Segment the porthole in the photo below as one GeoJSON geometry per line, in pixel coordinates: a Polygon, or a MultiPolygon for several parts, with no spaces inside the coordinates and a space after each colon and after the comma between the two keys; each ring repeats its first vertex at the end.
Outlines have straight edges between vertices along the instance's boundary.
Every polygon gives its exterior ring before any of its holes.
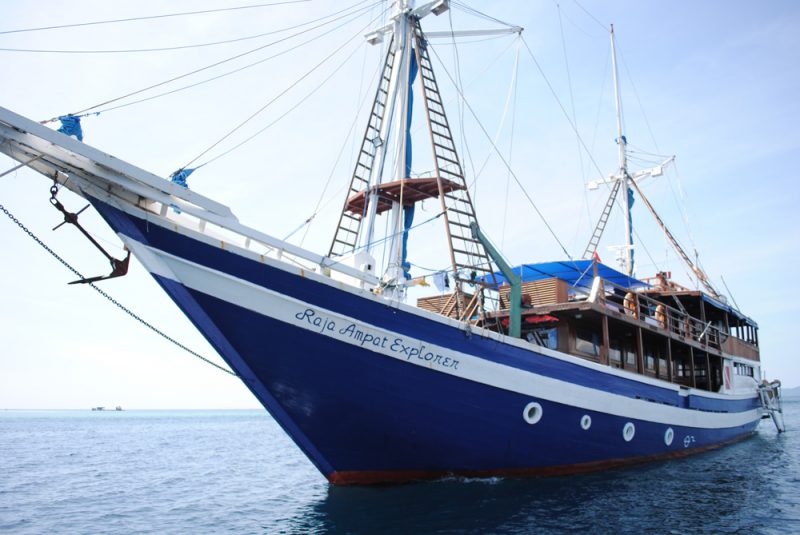
{"type": "Polygon", "coordinates": [[[672,444],[674,437],[674,432],[672,428],[667,428],[664,435],[664,441],[667,446],[669,446],[672,444]]]}
{"type": "Polygon", "coordinates": [[[633,423],[629,422],[624,425],[623,431],[623,437],[626,442],[630,442],[634,438],[635,432],[635,427],[633,423]]]}
{"type": "Polygon", "coordinates": [[[583,415],[580,422],[580,425],[583,430],[587,430],[591,427],[592,423],[592,421],[591,416],[587,415],[583,415]]]}
{"type": "Polygon", "coordinates": [[[539,403],[535,402],[529,402],[525,407],[523,413],[523,417],[527,423],[531,424],[535,424],[541,420],[543,413],[542,407],[539,403]]]}

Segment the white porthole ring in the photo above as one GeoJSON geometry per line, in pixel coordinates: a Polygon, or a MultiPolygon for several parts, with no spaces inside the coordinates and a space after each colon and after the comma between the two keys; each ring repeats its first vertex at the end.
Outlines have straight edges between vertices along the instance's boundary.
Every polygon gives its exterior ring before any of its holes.
{"type": "Polygon", "coordinates": [[[536,402],[529,402],[525,407],[523,411],[523,417],[525,421],[529,424],[534,424],[538,423],[541,419],[543,414],[543,410],[541,405],[536,402]]]}
{"type": "Polygon", "coordinates": [[[592,424],[592,420],[590,415],[587,414],[582,416],[580,423],[581,428],[584,430],[589,430],[592,424]]]}
{"type": "Polygon", "coordinates": [[[667,446],[671,445],[674,439],[674,432],[672,428],[667,428],[664,435],[664,441],[667,446]]]}
{"type": "Polygon", "coordinates": [[[630,442],[634,438],[635,432],[635,425],[631,422],[627,422],[623,428],[623,437],[626,442],[630,442]]]}

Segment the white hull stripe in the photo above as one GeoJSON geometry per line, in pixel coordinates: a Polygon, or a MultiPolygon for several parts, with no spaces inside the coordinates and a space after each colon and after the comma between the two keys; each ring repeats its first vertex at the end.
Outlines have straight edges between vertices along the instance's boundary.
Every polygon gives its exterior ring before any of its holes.
{"type": "MultiPolygon", "coordinates": [[[[757,409],[734,413],[714,413],[682,408],[635,399],[540,375],[425,342],[310,304],[144,245],[126,236],[120,235],[132,251],[152,274],[178,282],[192,289],[288,324],[355,346],[386,356],[493,387],[570,406],[617,416],[671,425],[710,429],[721,429],[745,425],[761,417],[757,409]]],[[[533,354],[531,358],[550,358],[533,354]]]]}

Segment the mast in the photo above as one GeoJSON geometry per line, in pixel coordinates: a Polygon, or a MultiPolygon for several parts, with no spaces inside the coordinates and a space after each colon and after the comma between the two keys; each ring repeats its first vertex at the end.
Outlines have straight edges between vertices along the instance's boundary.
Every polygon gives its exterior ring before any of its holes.
{"type": "Polygon", "coordinates": [[[625,272],[628,276],[632,276],[634,271],[633,238],[631,207],[633,203],[632,191],[630,187],[630,177],[628,171],[626,150],[627,140],[623,133],[622,118],[622,110],[617,61],[614,28],[612,23],[610,27],[610,34],[612,54],[612,65],[616,110],[618,157],[619,169],[617,179],[623,187],[624,200],[623,205],[625,221],[625,242],[623,254],[625,272]]]}
{"type": "MultiPolygon", "coordinates": [[[[406,259],[408,234],[411,228],[416,203],[438,196],[442,212],[437,216],[443,220],[449,255],[455,306],[448,314],[465,321],[478,321],[483,314],[483,291],[495,288],[493,266],[483,244],[470,233],[471,225],[478,223],[432,64],[428,42],[418,21],[428,15],[439,15],[449,9],[447,0],[434,0],[415,7],[413,0],[395,0],[392,21],[365,37],[370,44],[381,43],[386,35],[391,38],[378,88],[362,145],[330,252],[359,267],[371,269],[376,262],[372,255],[381,243],[385,248],[387,262],[382,268],[380,293],[387,298],[404,299],[410,264],[406,259]],[[427,124],[433,167],[425,176],[411,178],[411,141],[409,135],[413,100],[418,100],[427,124]],[[377,236],[376,221],[381,214],[389,215],[386,236],[380,240],[377,236]],[[412,92],[412,83],[420,88],[416,99],[412,92]]],[[[515,27],[503,33],[518,32],[522,29],[515,27]]]]}

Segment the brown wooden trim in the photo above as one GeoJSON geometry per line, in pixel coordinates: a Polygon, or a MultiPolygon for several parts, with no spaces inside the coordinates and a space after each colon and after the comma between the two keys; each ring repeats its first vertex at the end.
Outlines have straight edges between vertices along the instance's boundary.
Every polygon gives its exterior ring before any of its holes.
{"type": "Polygon", "coordinates": [[[645,370],[644,361],[644,356],[643,339],[641,327],[637,327],[636,334],[637,332],[637,365],[638,373],[644,374],[645,370]]]}

